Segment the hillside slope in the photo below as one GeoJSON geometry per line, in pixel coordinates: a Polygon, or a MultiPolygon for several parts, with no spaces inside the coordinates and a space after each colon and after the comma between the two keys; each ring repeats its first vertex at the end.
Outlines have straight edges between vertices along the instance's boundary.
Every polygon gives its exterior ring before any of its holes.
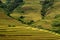
{"type": "Polygon", "coordinates": [[[58,2],[54,4],[54,7],[51,10],[49,10],[49,13],[46,15],[45,19],[43,19],[41,18],[41,9],[42,8],[40,4],[40,0],[24,0],[25,4],[20,8],[20,6],[17,8],[10,14],[13,18],[12,18],[6,15],[6,12],[2,8],[0,8],[0,38],[1,40],[60,40],[60,34],[57,34],[60,33],[60,29],[59,28],[60,28],[60,2],[58,2]],[[18,21],[19,18],[22,18],[23,22],[25,22],[25,23],[22,23],[21,21],[18,21]],[[32,20],[33,23],[29,24],[30,21],[32,20]],[[54,25],[55,24],[57,23],[58,24],[58,26],[54,25]],[[56,31],[59,31],[56,33],[56,31]],[[23,16],[23,18],[21,16],[23,16]],[[14,20],[13,18],[15,18],[14,20]],[[53,24],[53,27],[52,24],[53,24]],[[23,19],[23,18],[25,18],[23,19]],[[52,32],[52,31],[54,31],[52,32]],[[21,11],[22,11],[22,12],[21,11]],[[59,15],[59,16],[58,16],[59,15]],[[16,20],[17,19],[17,20],[16,20]],[[58,22],[57,22],[58,21],[58,22]],[[55,27],[54,26],[55,26],[55,27]]]}

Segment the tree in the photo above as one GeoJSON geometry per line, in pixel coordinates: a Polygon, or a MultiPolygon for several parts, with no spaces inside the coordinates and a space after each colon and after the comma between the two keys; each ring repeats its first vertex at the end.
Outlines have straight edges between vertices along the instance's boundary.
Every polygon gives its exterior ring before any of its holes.
{"type": "Polygon", "coordinates": [[[10,15],[13,11],[15,9],[20,5],[23,5],[23,0],[13,0],[13,1],[11,0],[7,0],[6,4],[4,3],[0,0],[0,5],[1,3],[0,7],[4,9],[7,13],[8,16],[11,17],[10,15]]]}
{"type": "Polygon", "coordinates": [[[41,12],[42,18],[44,18],[46,14],[47,13],[49,8],[51,8],[54,3],[54,0],[44,0],[42,3],[42,7],[41,12]]]}

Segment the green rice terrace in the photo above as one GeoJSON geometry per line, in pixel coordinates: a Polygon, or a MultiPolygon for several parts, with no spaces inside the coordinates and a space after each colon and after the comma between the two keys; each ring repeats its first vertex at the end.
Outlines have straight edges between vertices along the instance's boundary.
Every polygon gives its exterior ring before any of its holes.
{"type": "Polygon", "coordinates": [[[58,2],[58,0],[57,1],[55,0],[48,1],[34,0],[0,0],[0,40],[60,40],[60,2],[58,2]]]}

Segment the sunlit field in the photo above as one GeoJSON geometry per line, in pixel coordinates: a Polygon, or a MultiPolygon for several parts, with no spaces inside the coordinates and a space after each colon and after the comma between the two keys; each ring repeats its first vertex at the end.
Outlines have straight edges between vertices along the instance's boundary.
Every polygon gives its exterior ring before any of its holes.
{"type": "MultiPolygon", "coordinates": [[[[6,11],[3,8],[0,8],[0,40],[60,40],[60,2],[55,2],[52,8],[48,12],[45,16],[43,20],[41,15],[41,9],[42,9],[42,7],[40,3],[40,0],[24,0],[24,5],[22,5],[22,6],[21,5],[16,8],[10,15],[11,17],[8,16],[6,15],[6,11]],[[21,6],[21,7],[20,6],[21,6]]],[[[3,1],[3,3],[6,3],[6,0],[2,0],[3,1]]]]}

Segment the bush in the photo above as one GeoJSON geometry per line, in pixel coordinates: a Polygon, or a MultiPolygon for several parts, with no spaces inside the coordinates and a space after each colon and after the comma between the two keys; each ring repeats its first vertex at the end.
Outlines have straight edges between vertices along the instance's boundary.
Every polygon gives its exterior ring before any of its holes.
{"type": "Polygon", "coordinates": [[[11,27],[11,25],[8,25],[8,27],[11,27]]]}
{"type": "Polygon", "coordinates": [[[30,25],[34,23],[34,21],[32,19],[31,21],[26,23],[29,25],[30,25]]]}
{"type": "Polygon", "coordinates": [[[53,18],[57,19],[55,18],[60,18],[60,14],[57,15],[53,18]]]}
{"type": "Polygon", "coordinates": [[[52,24],[53,27],[59,27],[60,26],[60,22],[58,21],[54,21],[52,24]]]}
{"type": "Polygon", "coordinates": [[[21,13],[25,13],[22,9],[21,13]]]}
{"type": "Polygon", "coordinates": [[[24,16],[20,16],[20,19],[26,18],[24,16]]]}
{"type": "Polygon", "coordinates": [[[15,27],[15,25],[11,25],[14,27],[15,27]]]}
{"type": "Polygon", "coordinates": [[[60,28],[56,28],[58,27],[54,28],[51,30],[53,32],[60,33],[60,28]]]}
{"type": "Polygon", "coordinates": [[[51,31],[58,33],[60,33],[60,21],[56,20],[54,22],[53,20],[52,27],[51,31]]]}
{"type": "Polygon", "coordinates": [[[15,27],[15,25],[8,25],[8,27],[15,27]]]}

